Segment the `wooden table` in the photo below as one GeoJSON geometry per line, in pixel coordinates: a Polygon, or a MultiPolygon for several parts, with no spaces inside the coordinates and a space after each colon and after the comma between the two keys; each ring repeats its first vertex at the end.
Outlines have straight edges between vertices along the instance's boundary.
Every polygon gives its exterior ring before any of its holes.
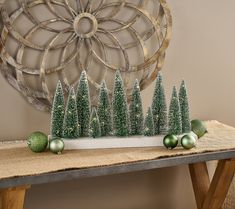
{"type": "Polygon", "coordinates": [[[221,208],[227,193],[235,172],[235,150],[229,150],[231,151],[211,152],[207,153],[190,155],[186,156],[174,157],[160,159],[135,163],[130,163],[122,165],[117,165],[94,168],[71,170],[24,177],[16,177],[0,180],[0,184],[2,200],[2,209],[23,209],[25,193],[27,189],[29,189],[31,185],[54,182],[91,177],[131,172],[176,166],[188,164],[198,209],[217,209],[221,208]],[[219,161],[212,181],[210,182],[206,164],[206,161],[210,161],[212,160],[217,160],[219,161]]]}
{"type": "Polygon", "coordinates": [[[25,193],[28,188],[32,185],[55,182],[92,177],[155,169],[184,165],[188,165],[198,209],[220,209],[222,206],[233,178],[235,170],[235,128],[220,123],[216,121],[207,123],[209,133],[204,137],[198,141],[197,148],[187,151],[180,148],[172,151],[168,151],[163,148],[150,148],[111,150],[91,151],[67,151],[62,155],[58,156],[50,153],[35,154],[29,151],[26,147],[5,149],[0,144],[0,194],[2,201],[0,201],[0,209],[23,209],[25,193]],[[217,169],[211,182],[209,178],[206,161],[218,160],[217,169]],[[52,164],[45,169],[43,167],[46,161],[52,164]],[[50,170],[53,166],[54,171],[50,170]],[[27,163],[27,167],[23,166],[27,163]],[[36,174],[35,169],[38,169],[36,174]]]}

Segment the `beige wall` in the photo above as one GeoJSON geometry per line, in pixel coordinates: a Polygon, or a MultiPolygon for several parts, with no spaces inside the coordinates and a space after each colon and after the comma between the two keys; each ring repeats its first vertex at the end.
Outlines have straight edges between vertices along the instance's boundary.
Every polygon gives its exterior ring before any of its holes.
{"type": "MultiPolygon", "coordinates": [[[[173,38],[167,54],[166,62],[163,70],[164,80],[166,91],[169,99],[171,91],[172,85],[178,85],[183,77],[187,82],[190,100],[191,110],[193,118],[209,119],[216,119],[235,126],[235,95],[234,91],[235,83],[235,62],[234,53],[235,43],[234,14],[235,0],[229,0],[223,1],[217,0],[168,0],[172,10],[174,21],[174,29],[173,38]]],[[[56,209],[73,209],[77,208],[86,209],[152,209],[156,208],[167,209],[194,209],[195,205],[187,168],[183,166],[179,168],[171,168],[153,171],[87,179],[72,182],[33,186],[26,199],[26,209],[56,209]]],[[[0,77],[0,93],[1,97],[0,120],[0,130],[1,138],[8,139],[25,138],[27,134],[37,129],[48,131],[49,123],[49,116],[36,110],[30,106],[0,77]]],[[[143,92],[143,97],[145,108],[150,104],[153,89],[153,85],[143,92]]]]}

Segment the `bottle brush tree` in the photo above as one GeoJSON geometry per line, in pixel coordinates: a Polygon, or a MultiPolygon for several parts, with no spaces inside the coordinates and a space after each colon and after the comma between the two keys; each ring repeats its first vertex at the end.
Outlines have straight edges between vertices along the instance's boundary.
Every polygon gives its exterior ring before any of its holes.
{"type": "Polygon", "coordinates": [[[184,80],[183,80],[180,87],[179,94],[179,99],[181,114],[182,127],[182,131],[183,133],[187,133],[191,131],[191,126],[189,112],[189,106],[187,93],[186,86],[184,80]]]}
{"type": "Polygon", "coordinates": [[[133,88],[131,100],[130,107],[129,115],[130,119],[130,134],[133,135],[142,135],[143,129],[143,120],[144,122],[143,114],[142,99],[141,99],[139,83],[138,80],[136,80],[133,88]]]}
{"type": "Polygon", "coordinates": [[[168,132],[169,134],[173,134],[178,135],[182,133],[182,128],[181,115],[179,101],[178,99],[176,87],[174,86],[171,99],[169,110],[169,122],[168,126],[169,128],[168,132]]]}
{"type": "Polygon", "coordinates": [[[54,137],[62,137],[63,126],[63,122],[65,111],[64,97],[63,93],[63,89],[60,81],[58,81],[54,97],[53,102],[53,104],[51,114],[51,136],[54,137]]]}
{"type": "Polygon", "coordinates": [[[167,106],[166,102],[165,93],[162,81],[162,77],[160,73],[159,73],[157,78],[155,87],[154,92],[152,103],[152,109],[154,121],[154,124],[155,134],[159,135],[160,134],[166,134],[167,132],[167,106]]]}
{"type": "Polygon", "coordinates": [[[76,96],[73,87],[71,87],[68,98],[65,114],[63,125],[63,138],[75,138],[79,137],[79,131],[80,127],[78,121],[78,117],[76,100],[76,96]]]}
{"type": "Polygon", "coordinates": [[[97,138],[101,136],[101,130],[99,118],[97,114],[96,108],[93,108],[91,116],[90,125],[89,133],[90,137],[97,138]]]}
{"type": "Polygon", "coordinates": [[[116,136],[128,136],[129,134],[129,124],[128,109],[126,95],[124,88],[123,81],[121,76],[120,71],[117,71],[115,77],[113,95],[112,101],[113,111],[113,124],[114,132],[116,136]]]}
{"type": "Polygon", "coordinates": [[[112,122],[111,111],[111,107],[109,99],[108,90],[105,81],[103,81],[101,86],[100,91],[98,105],[98,115],[100,123],[101,131],[101,136],[110,136],[112,133],[112,122]]]}
{"type": "Polygon", "coordinates": [[[154,123],[152,111],[151,107],[149,107],[146,115],[144,123],[144,127],[143,134],[146,136],[153,136],[155,134],[154,129],[154,123]]]}
{"type": "Polygon", "coordinates": [[[80,125],[80,134],[82,137],[86,137],[89,136],[89,130],[90,112],[90,100],[89,87],[87,78],[86,71],[83,71],[81,74],[77,90],[77,94],[76,98],[77,104],[78,117],[78,121],[80,125]]]}

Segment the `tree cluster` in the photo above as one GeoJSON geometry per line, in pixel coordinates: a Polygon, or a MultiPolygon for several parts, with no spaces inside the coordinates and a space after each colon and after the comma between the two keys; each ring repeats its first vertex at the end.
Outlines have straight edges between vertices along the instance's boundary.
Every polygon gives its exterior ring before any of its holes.
{"type": "Polygon", "coordinates": [[[54,97],[53,105],[51,115],[51,136],[54,137],[70,138],[70,139],[89,136],[94,138],[113,135],[120,137],[139,135],[152,136],[170,133],[171,134],[180,134],[184,132],[190,132],[189,108],[186,88],[184,80],[182,81],[179,93],[178,95],[175,86],[173,89],[169,110],[169,116],[167,113],[167,107],[165,93],[162,81],[162,77],[160,73],[157,78],[151,107],[148,108],[145,118],[144,117],[139,83],[137,79],[133,86],[130,103],[128,105],[125,89],[121,75],[119,71],[116,72],[112,96],[112,101],[110,102],[108,89],[104,80],[102,83],[100,89],[97,107],[93,107],[91,112],[89,88],[86,72],[84,70],[80,77],[76,93],[73,87],[71,87],[66,106],[65,104],[62,85],[60,81],[58,82],[54,97]]]}

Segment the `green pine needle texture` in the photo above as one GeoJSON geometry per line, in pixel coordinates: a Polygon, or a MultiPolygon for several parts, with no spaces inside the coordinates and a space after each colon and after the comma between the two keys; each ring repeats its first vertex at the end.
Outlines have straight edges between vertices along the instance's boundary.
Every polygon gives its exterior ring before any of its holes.
{"type": "Polygon", "coordinates": [[[93,108],[90,122],[89,136],[95,138],[101,137],[101,130],[100,123],[97,113],[96,108],[93,108]]]}
{"type": "Polygon", "coordinates": [[[179,92],[179,100],[181,113],[182,127],[182,132],[185,133],[189,133],[191,130],[191,125],[189,113],[189,106],[187,93],[186,86],[184,81],[182,81],[179,92]]]}
{"type": "Polygon", "coordinates": [[[98,105],[98,115],[100,123],[101,131],[101,136],[108,136],[112,135],[112,124],[111,109],[111,105],[109,99],[108,90],[105,81],[103,81],[101,86],[100,91],[98,105]]]}
{"type": "Polygon", "coordinates": [[[151,107],[149,107],[146,115],[144,124],[144,128],[143,132],[144,136],[153,136],[155,134],[154,127],[154,123],[152,111],[151,107]]]}
{"type": "Polygon", "coordinates": [[[126,95],[124,88],[123,81],[121,75],[119,71],[118,70],[115,76],[114,88],[112,104],[113,108],[113,122],[114,134],[117,136],[128,136],[129,134],[129,124],[128,109],[126,95]]]}
{"type": "Polygon", "coordinates": [[[131,100],[129,111],[130,119],[130,134],[133,135],[142,135],[143,131],[143,120],[144,122],[143,113],[142,101],[140,93],[140,89],[138,80],[136,80],[133,88],[131,100]]]}
{"type": "Polygon", "coordinates": [[[171,99],[169,111],[169,122],[168,126],[169,128],[168,132],[169,134],[173,134],[178,135],[182,133],[182,128],[181,115],[179,101],[178,99],[176,87],[174,86],[171,99]]]}
{"type": "Polygon", "coordinates": [[[60,80],[57,85],[54,97],[52,109],[51,116],[51,137],[53,138],[58,137],[62,137],[63,126],[63,122],[65,111],[65,106],[64,101],[63,90],[60,80]]]}
{"type": "Polygon", "coordinates": [[[77,90],[77,105],[78,117],[78,121],[80,125],[80,134],[82,137],[86,137],[89,136],[89,130],[90,112],[90,98],[88,82],[87,78],[86,71],[83,71],[80,78],[77,90]]]}
{"type": "Polygon", "coordinates": [[[155,133],[156,135],[165,134],[167,133],[167,106],[166,101],[164,88],[162,82],[162,77],[160,73],[159,74],[157,78],[155,87],[154,92],[152,103],[152,108],[154,123],[154,127],[155,133]]]}
{"type": "Polygon", "coordinates": [[[78,121],[78,115],[77,111],[76,96],[73,87],[71,87],[67,103],[67,105],[64,119],[63,126],[63,138],[78,138],[79,136],[79,129],[80,129],[78,121]]]}

